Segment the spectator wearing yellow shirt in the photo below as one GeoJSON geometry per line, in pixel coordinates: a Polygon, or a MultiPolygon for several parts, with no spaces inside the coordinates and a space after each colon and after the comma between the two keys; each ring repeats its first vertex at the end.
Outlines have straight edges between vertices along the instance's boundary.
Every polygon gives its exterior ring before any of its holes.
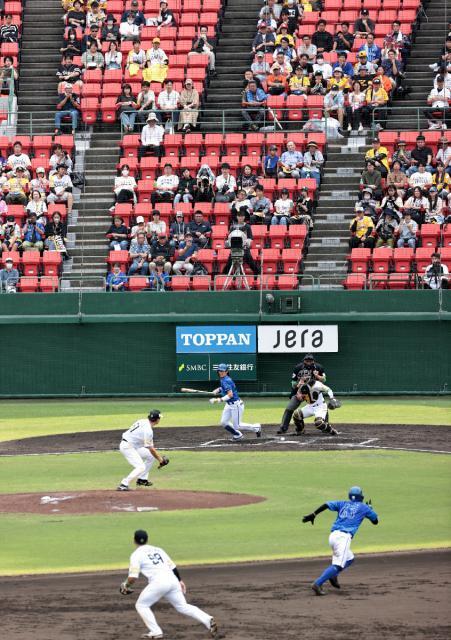
{"type": "Polygon", "coordinates": [[[437,191],[442,198],[446,199],[451,189],[451,179],[450,175],[446,171],[443,162],[438,161],[436,165],[436,171],[433,175],[432,180],[432,185],[437,187],[437,191]]]}
{"type": "Polygon", "coordinates": [[[377,138],[372,139],[372,148],[366,153],[365,158],[365,162],[372,161],[374,164],[376,169],[381,172],[382,177],[386,177],[390,169],[390,159],[388,149],[385,147],[381,146],[380,140],[377,138]]]}
{"type": "Polygon", "coordinates": [[[275,43],[276,47],[280,46],[282,38],[288,39],[288,43],[290,48],[295,48],[295,39],[293,35],[288,32],[288,23],[281,23],[277,31],[277,34],[275,39],[275,43]]]}
{"type": "Polygon", "coordinates": [[[389,99],[386,91],[382,86],[381,80],[376,76],[372,81],[366,92],[366,105],[364,108],[364,113],[367,120],[368,124],[372,124],[371,120],[373,113],[377,123],[376,127],[380,129],[384,128],[387,116],[385,108],[389,99]]]}
{"type": "Polygon", "coordinates": [[[291,94],[296,95],[302,95],[307,96],[308,91],[310,87],[310,80],[308,76],[303,73],[302,69],[298,66],[295,70],[295,74],[290,78],[289,83],[289,89],[291,94]]]}
{"type": "Polygon", "coordinates": [[[16,167],[16,175],[11,175],[3,186],[3,190],[6,194],[5,200],[7,204],[19,204],[26,205],[28,201],[26,193],[29,191],[29,183],[28,179],[24,177],[24,167],[16,167]]]}
{"type": "Polygon", "coordinates": [[[351,89],[351,85],[348,78],[344,74],[343,70],[339,67],[337,67],[333,70],[333,74],[328,83],[328,89],[330,90],[332,87],[332,85],[338,85],[340,91],[343,91],[345,89],[351,89]]]}
{"type": "Polygon", "coordinates": [[[367,248],[372,248],[374,245],[374,238],[372,235],[374,231],[374,224],[372,219],[364,214],[363,207],[359,207],[356,211],[356,215],[350,225],[351,239],[350,237],[349,245],[351,249],[364,247],[367,248]]]}

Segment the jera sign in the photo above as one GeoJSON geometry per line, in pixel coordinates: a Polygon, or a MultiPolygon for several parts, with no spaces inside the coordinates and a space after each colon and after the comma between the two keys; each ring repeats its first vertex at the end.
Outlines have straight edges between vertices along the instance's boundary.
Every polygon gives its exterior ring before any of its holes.
{"type": "Polygon", "coordinates": [[[338,325],[260,325],[258,328],[258,353],[298,353],[303,351],[314,352],[338,352],[338,325]]]}

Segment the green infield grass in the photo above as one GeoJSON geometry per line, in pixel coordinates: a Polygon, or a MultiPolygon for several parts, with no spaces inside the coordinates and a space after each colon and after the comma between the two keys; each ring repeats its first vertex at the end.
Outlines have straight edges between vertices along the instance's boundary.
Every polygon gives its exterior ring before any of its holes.
{"type": "MultiPolygon", "coordinates": [[[[126,429],[135,419],[147,415],[149,408],[156,407],[163,411],[162,426],[201,426],[217,424],[219,412],[208,404],[207,399],[188,397],[184,399],[147,399],[58,400],[0,401],[0,440],[82,431],[98,431],[110,429],[126,429]]],[[[451,396],[429,397],[350,397],[342,399],[343,405],[333,416],[334,423],[411,424],[451,425],[451,396]]],[[[246,403],[246,414],[252,422],[279,423],[287,398],[247,398],[246,403]]]]}
{"type": "MultiPolygon", "coordinates": [[[[311,511],[328,499],[345,498],[349,486],[360,483],[380,516],[379,527],[365,521],[353,545],[355,553],[442,547],[450,546],[450,521],[451,505],[449,456],[374,450],[368,451],[289,452],[171,452],[171,465],[161,471],[153,471],[156,488],[242,492],[265,496],[267,500],[259,504],[225,509],[73,516],[0,515],[0,574],[11,574],[96,570],[125,568],[132,548],[131,537],[136,528],[146,528],[149,532],[151,542],[164,547],[179,564],[214,563],[328,555],[328,533],[333,517],[331,513],[322,513],[314,526],[301,524],[300,516],[311,511]]],[[[52,491],[64,491],[114,488],[129,466],[118,452],[4,458],[0,467],[0,492],[37,492],[41,495],[51,495],[52,491]]],[[[149,505],[152,505],[152,489],[143,489],[149,493],[149,505]]]]}

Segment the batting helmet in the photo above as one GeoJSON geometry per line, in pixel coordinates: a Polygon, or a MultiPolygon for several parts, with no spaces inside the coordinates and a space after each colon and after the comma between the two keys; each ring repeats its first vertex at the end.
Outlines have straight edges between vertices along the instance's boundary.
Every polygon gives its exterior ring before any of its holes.
{"type": "Polygon", "coordinates": [[[162,415],[160,411],[155,409],[151,409],[149,413],[148,418],[151,422],[155,422],[160,419],[161,419],[162,415]]]}
{"type": "Polygon", "coordinates": [[[313,354],[309,353],[305,355],[303,359],[304,361],[307,360],[312,360],[313,362],[314,358],[313,354]]]}
{"type": "Polygon", "coordinates": [[[229,369],[228,365],[224,363],[220,363],[218,366],[217,370],[223,372],[227,372],[229,369]]]}
{"type": "Polygon", "coordinates": [[[135,543],[142,545],[147,543],[148,539],[148,535],[146,531],[144,530],[136,530],[134,534],[134,539],[135,543]]]}
{"type": "Polygon", "coordinates": [[[361,502],[364,498],[363,491],[359,486],[354,486],[350,488],[348,495],[350,500],[353,501],[357,501],[361,502]]]}

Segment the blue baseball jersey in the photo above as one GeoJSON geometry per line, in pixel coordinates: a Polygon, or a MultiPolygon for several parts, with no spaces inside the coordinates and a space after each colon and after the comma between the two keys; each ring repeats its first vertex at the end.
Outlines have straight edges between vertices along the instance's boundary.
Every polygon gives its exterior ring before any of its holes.
{"type": "Polygon", "coordinates": [[[331,528],[331,532],[337,530],[349,533],[353,536],[356,534],[363,520],[367,518],[374,523],[378,518],[376,512],[369,506],[362,502],[346,500],[344,501],[330,501],[326,503],[330,511],[338,511],[337,517],[331,528]]]}
{"type": "Polygon", "coordinates": [[[223,395],[227,394],[231,389],[233,396],[227,400],[227,404],[232,404],[240,399],[237,390],[236,386],[234,382],[231,377],[227,375],[220,379],[220,385],[223,395]]]}

